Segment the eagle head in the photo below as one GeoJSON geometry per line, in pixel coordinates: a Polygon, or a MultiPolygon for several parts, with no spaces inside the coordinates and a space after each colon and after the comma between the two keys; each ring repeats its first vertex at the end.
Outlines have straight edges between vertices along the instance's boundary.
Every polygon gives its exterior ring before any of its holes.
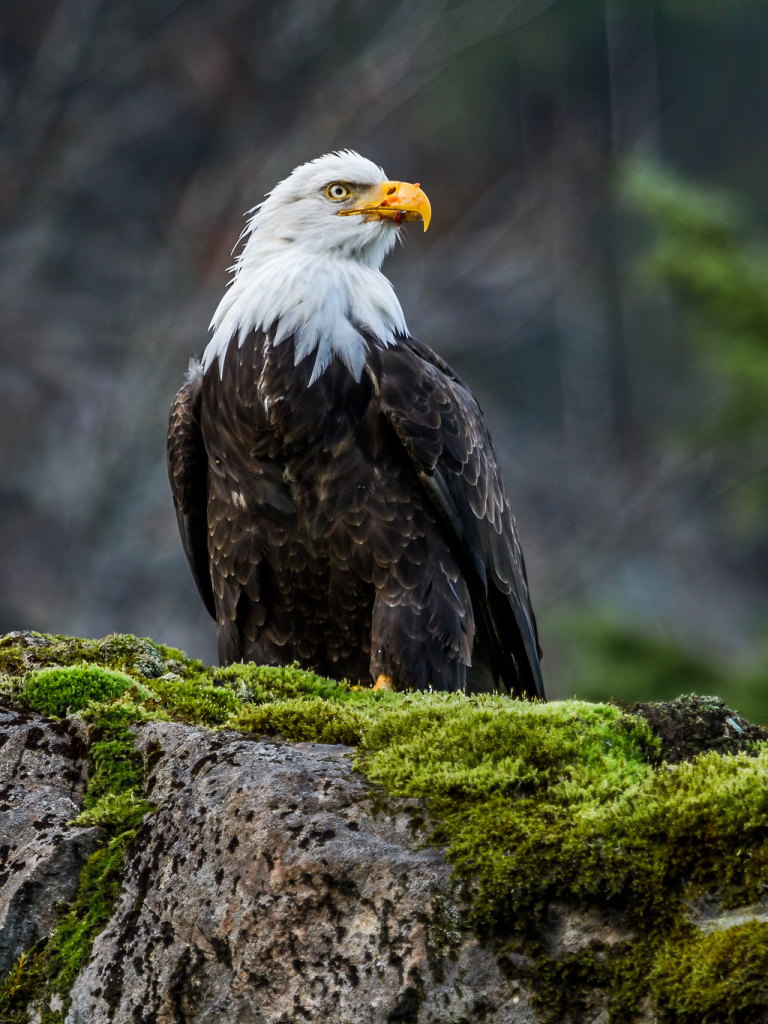
{"type": "Polygon", "coordinates": [[[328,154],[298,167],[286,178],[276,185],[257,209],[246,231],[259,236],[261,244],[273,239],[276,245],[290,244],[302,252],[350,257],[377,268],[396,240],[401,224],[421,219],[426,230],[432,215],[429,200],[418,184],[389,180],[380,167],[355,152],[348,150],[328,154]]]}
{"type": "Polygon", "coordinates": [[[237,335],[240,344],[253,329],[269,333],[275,346],[292,337],[296,366],[312,353],[317,353],[309,383],[314,383],[333,358],[339,358],[359,381],[370,341],[387,347],[408,333],[401,308],[390,282],[379,272],[382,261],[395,242],[402,225],[420,219],[426,231],[431,217],[430,202],[418,184],[389,180],[380,167],[351,150],[328,154],[302,165],[275,186],[254,210],[244,232],[246,241],[234,267],[234,277],[212,320],[213,336],[203,356],[205,371],[217,359],[222,370],[230,340],[237,335]]]}

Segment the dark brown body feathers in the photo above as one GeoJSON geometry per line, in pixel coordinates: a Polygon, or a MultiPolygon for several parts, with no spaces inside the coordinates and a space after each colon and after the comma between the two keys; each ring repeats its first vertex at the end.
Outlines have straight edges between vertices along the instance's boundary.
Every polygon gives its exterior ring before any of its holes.
{"type": "Polygon", "coordinates": [[[275,347],[262,332],[251,332],[240,346],[231,341],[221,375],[216,361],[205,374],[193,375],[176,396],[171,414],[168,443],[169,472],[183,545],[202,597],[218,624],[220,662],[297,663],[331,677],[362,681],[388,674],[397,689],[496,690],[543,697],[536,632],[521,552],[485,421],[470,391],[432,351],[409,337],[386,349],[372,343],[360,383],[335,359],[310,388],[311,357],[294,366],[291,339],[275,347]]]}

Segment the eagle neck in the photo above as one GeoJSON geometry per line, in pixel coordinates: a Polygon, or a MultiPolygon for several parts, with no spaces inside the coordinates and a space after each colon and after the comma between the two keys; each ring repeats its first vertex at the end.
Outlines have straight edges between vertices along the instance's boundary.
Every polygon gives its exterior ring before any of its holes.
{"type": "Polygon", "coordinates": [[[355,380],[360,380],[370,340],[385,347],[395,344],[398,336],[407,336],[408,332],[401,306],[391,284],[378,268],[344,254],[304,252],[294,243],[253,245],[252,237],[234,267],[234,276],[214,315],[211,325],[213,332],[202,359],[204,372],[218,359],[221,374],[229,345],[236,336],[240,347],[251,330],[269,332],[275,347],[293,338],[295,366],[314,353],[316,361],[308,384],[314,383],[335,357],[345,364],[355,380]]]}

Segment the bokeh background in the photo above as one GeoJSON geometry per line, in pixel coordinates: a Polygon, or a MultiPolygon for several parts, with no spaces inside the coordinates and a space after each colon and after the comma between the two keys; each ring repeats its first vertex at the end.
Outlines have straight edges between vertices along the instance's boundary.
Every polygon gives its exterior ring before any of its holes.
{"type": "Polygon", "coordinates": [[[114,630],[149,635],[213,662],[216,630],[197,597],[178,540],[163,458],[168,409],[191,355],[201,353],[247,210],[297,164],[335,148],[357,148],[398,178],[420,181],[433,202],[433,223],[427,236],[415,231],[387,263],[412,331],[444,355],[474,389],[491,425],[525,548],[551,694],[632,700],[665,698],[693,690],[719,694],[751,718],[768,722],[768,140],[768,7],[763,0],[252,0],[6,0],[0,7],[0,631],[25,628],[98,637],[114,630]]]}

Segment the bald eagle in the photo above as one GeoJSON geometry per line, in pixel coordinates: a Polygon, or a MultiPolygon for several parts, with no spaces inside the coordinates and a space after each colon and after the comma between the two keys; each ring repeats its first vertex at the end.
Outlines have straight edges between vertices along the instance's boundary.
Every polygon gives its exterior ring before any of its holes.
{"type": "Polygon", "coordinates": [[[194,362],[172,406],[168,438],[168,469],[182,542],[201,597],[218,626],[219,662],[295,663],[330,677],[396,689],[491,692],[544,697],[537,634],[521,550],[486,422],[469,389],[441,357],[410,335],[394,289],[379,269],[405,223],[430,220],[430,204],[420,186],[387,179],[381,168],[351,150],[329,154],[295,169],[253,212],[231,282],[212,320],[213,333],[200,362],[194,362]]]}

